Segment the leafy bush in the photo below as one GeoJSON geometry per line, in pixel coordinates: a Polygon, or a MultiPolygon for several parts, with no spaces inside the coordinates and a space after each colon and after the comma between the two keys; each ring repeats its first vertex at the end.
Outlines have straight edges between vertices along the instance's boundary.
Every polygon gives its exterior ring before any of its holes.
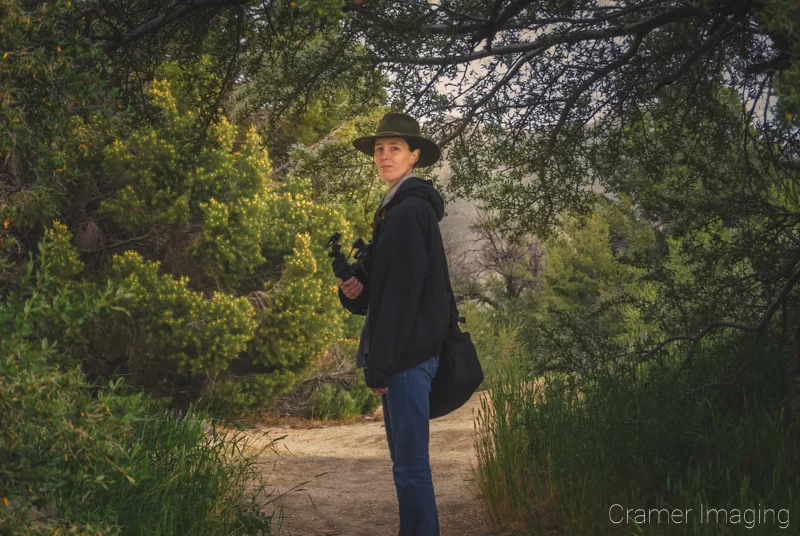
{"type": "Polygon", "coordinates": [[[175,278],[170,275],[160,275],[158,263],[143,260],[136,252],[130,251],[112,258],[108,270],[111,280],[123,282],[132,288],[135,297],[130,307],[140,315],[139,324],[148,343],[138,366],[145,367],[160,366],[165,361],[173,363],[175,373],[214,376],[228,367],[230,361],[247,347],[247,342],[253,337],[256,326],[254,312],[246,298],[236,298],[217,291],[209,301],[200,293],[187,289],[188,277],[175,278]]]}
{"type": "Polygon", "coordinates": [[[340,337],[344,312],[339,307],[324,245],[333,231],[350,232],[344,210],[335,204],[314,202],[310,181],[300,177],[273,183],[270,159],[255,129],[242,129],[222,118],[207,123],[198,110],[198,88],[214,76],[205,57],[191,65],[163,64],[144,94],[151,121],[131,117],[121,106],[108,81],[109,70],[101,50],[69,30],[76,7],[64,1],[46,3],[35,9],[15,0],[0,0],[0,159],[0,175],[8,178],[0,194],[1,287],[12,280],[25,264],[27,253],[47,232],[56,233],[49,260],[50,272],[90,292],[111,285],[135,289],[136,297],[126,304],[130,316],[111,308],[81,324],[63,343],[93,378],[124,374],[130,383],[184,402],[195,401],[222,411],[266,404],[291,386],[340,337]]]}
{"type": "Polygon", "coordinates": [[[113,114],[119,112],[113,99],[114,92],[108,85],[102,51],[89,43],[76,32],[65,31],[65,22],[73,9],[69,1],[61,0],[40,3],[26,12],[18,0],[0,0],[0,173],[6,176],[0,198],[0,220],[13,230],[41,229],[42,224],[63,215],[65,208],[75,200],[76,188],[104,141],[102,133],[114,122],[113,114]]]}
{"type": "Polygon", "coordinates": [[[312,417],[324,420],[333,419],[341,420],[371,412],[380,405],[380,397],[372,392],[365,384],[362,371],[357,370],[352,381],[347,387],[334,383],[326,383],[314,391],[311,400],[311,409],[312,417]]]}
{"type": "MultiPolygon", "coordinates": [[[[99,341],[94,348],[97,358],[114,368],[124,364],[144,386],[156,387],[165,383],[174,391],[184,391],[221,411],[266,404],[295,383],[297,377],[321,357],[341,332],[344,313],[338,304],[324,243],[334,231],[346,231],[349,226],[338,206],[313,202],[310,181],[295,177],[278,184],[270,182],[271,163],[253,127],[237,142],[237,127],[223,118],[209,127],[206,140],[197,151],[192,133],[197,115],[182,96],[191,89],[181,82],[185,72],[169,63],[149,89],[151,103],[161,116],[158,124],[137,129],[105,150],[103,165],[118,191],[100,205],[100,212],[128,234],[141,234],[157,225],[165,240],[164,261],[157,262],[133,252],[113,256],[105,267],[108,278],[137,286],[137,301],[132,305],[133,323],[117,318],[96,327],[107,335],[107,345],[99,341]],[[121,344],[137,357],[120,355],[121,344]]],[[[157,247],[148,254],[162,256],[157,247]]]]}
{"type": "Polygon", "coordinates": [[[94,286],[63,279],[67,264],[58,261],[62,227],[57,224],[40,245],[38,258],[31,257],[24,272],[0,304],[0,437],[0,533],[139,533],[143,519],[149,519],[146,525],[153,534],[185,533],[184,527],[203,527],[203,534],[253,533],[259,528],[269,531],[270,517],[261,513],[251,482],[257,473],[253,456],[243,456],[240,437],[230,433],[210,442],[200,421],[175,421],[165,416],[140,393],[130,394],[120,379],[101,386],[88,382],[79,368],[66,352],[67,344],[79,338],[82,325],[99,315],[115,310],[125,312],[122,306],[131,299],[130,288],[109,286],[100,292],[94,286]],[[30,507],[42,507],[55,514],[44,522],[32,520],[30,507]]]}

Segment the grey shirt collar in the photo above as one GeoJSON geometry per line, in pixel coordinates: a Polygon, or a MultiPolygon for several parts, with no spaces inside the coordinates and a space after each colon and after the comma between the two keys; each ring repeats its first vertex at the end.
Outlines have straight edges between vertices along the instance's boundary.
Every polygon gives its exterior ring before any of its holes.
{"type": "Polygon", "coordinates": [[[413,170],[408,173],[399,179],[390,189],[387,193],[381,204],[381,208],[387,204],[394,196],[400,185],[407,179],[411,177],[417,177],[413,170]]]}

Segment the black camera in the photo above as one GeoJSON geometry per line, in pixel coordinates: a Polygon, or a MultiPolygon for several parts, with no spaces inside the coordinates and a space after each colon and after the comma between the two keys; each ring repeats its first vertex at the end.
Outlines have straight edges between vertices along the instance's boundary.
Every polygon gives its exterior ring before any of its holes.
{"type": "Polygon", "coordinates": [[[347,257],[341,252],[341,233],[335,232],[329,239],[326,246],[332,249],[327,255],[333,259],[332,266],[335,276],[345,281],[349,280],[351,277],[355,277],[363,283],[367,282],[369,276],[365,264],[369,257],[371,242],[367,245],[361,237],[355,240],[347,257]],[[347,262],[352,253],[355,261],[351,263],[347,262]]]}

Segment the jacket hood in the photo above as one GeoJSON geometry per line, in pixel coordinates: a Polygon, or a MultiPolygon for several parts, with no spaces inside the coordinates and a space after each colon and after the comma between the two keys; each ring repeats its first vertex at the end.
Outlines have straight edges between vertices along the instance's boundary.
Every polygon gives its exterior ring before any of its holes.
{"type": "Polygon", "coordinates": [[[398,188],[394,196],[387,205],[387,208],[398,203],[403,199],[410,196],[419,197],[428,200],[431,204],[438,221],[442,220],[444,213],[445,204],[443,199],[439,193],[434,187],[432,181],[413,176],[406,179],[398,188]]]}

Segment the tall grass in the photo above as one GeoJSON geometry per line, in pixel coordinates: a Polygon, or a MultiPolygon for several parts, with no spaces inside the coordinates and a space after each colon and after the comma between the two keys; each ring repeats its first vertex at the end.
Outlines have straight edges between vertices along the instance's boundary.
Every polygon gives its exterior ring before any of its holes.
{"type": "MultiPolygon", "coordinates": [[[[200,534],[204,535],[271,534],[273,515],[261,511],[269,500],[257,460],[260,451],[251,449],[245,433],[235,430],[214,430],[206,420],[192,415],[182,418],[158,413],[150,415],[133,430],[129,438],[130,456],[125,468],[127,476],[119,478],[80,497],[70,495],[70,490],[64,490],[60,503],[59,517],[66,519],[101,519],[123,535],[153,535],[200,534]]],[[[262,444],[261,451],[271,443],[262,444]]]]}
{"type": "Polygon", "coordinates": [[[525,347],[521,340],[520,334],[521,328],[519,324],[505,318],[498,320],[493,318],[491,312],[485,310],[473,301],[467,301],[460,305],[459,309],[466,319],[466,324],[462,325],[461,329],[470,333],[480,359],[485,378],[480,389],[485,389],[502,370],[511,367],[521,369],[526,354],[525,347]]]}
{"type": "Polygon", "coordinates": [[[478,479],[490,516],[496,524],[519,534],[761,534],[796,533],[798,521],[790,516],[800,514],[800,479],[797,472],[787,469],[781,431],[780,372],[786,353],[778,344],[766,344],[754,349],[718,341],[700,347],[688,375],[678,378],[674,373],[678,359],[639,367],[627,373],[609,369],[599,371],[580,386],[566,377],[549,377],[537,384],[524,379],[518,368],[506,367],[491,384],[491,397],[484,398],[477,420],[478,479]],[[700,507],[740,511],[738,523],[700,516],[700,507]],[[678,522],[671,522],[663,513],[642,518],[636,510],[663,509],[693,510],[678,522]],[[733,371],[751,355],[755,365],[738,378],[733,371]],[[749,522],[765,509],[774,509],[770,522],[749,522]],[[788,511],[789,527],[784,529],[778,518],[780,508],[788,511]],[[634,510],[629,522],[611,523],[620,520],[626,509],[634,510]]]}

